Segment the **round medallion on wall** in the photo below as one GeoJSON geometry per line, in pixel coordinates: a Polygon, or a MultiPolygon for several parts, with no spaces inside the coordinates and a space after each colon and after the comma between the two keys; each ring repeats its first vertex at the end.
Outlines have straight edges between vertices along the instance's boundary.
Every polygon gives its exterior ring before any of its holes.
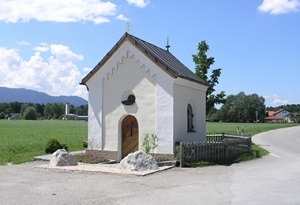
{"type": "Polygon", "coordinates": [[[122,98],[121,103],[126,106],[132,106],[135,102],[136,99],[134,93],[130,91],[126,91],[122,96],[122,98]]]}

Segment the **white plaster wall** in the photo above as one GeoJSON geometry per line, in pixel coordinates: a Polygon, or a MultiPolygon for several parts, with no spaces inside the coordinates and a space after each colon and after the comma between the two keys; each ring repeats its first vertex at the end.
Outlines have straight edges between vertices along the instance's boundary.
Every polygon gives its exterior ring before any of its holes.
{"type": "MultiPolygon", "coordinates": [[[[175,79],[158,67],[141,52],[129,42],[125,41],[117,51],[112,55],[101,69],[88,81],[89,91],[89,140],[92,140],[99,145],[98,149],[110,150],[113,151],[120,150],[121,146],[121,122],[126,115],[131,114],[137,118],[139,125],[139,142],[140,148],[145,133],[155,134],[159,137],[158,146],[154,152],[172,154],[175,142],[174,138],[175,132],[173,111],[174,113],[174,85],[175,79]],[[136,103],[131,107],[126,107],[121,104],[121,97],[125,91],[132,91],[136,97],[136,103]]],[[[187,83],[176,79],[177,83],[187,83]]],[[[120,152],[118,152],[118,158],[120,158],[120,152]]],[[[186,113],[186,108],[183,112],[186,113]]]]}
{"type": "Polygon", "coordinates": [[[174,79],[168,76],[166,77],[164,73],[159,74],[161,75],[157,75],[157,85],[156,89],[157,89],[156,95],[157,103],[157,129],[156,133],[159,139],[158,144],[156,151],[158,153],[172,154],[174,147],[174,119],[173,121],[174,104],[173,97],[174,93],[173,89],[174,79]]]}
{"type": "Polygon", "coordinates": [[[88,117],[88,140],[89,148],[92,149],[102,149],[102,79],[98,80],[97,78],[92,78],[92,79],[88,81],[87,85],[89,88],[88,117]]]}
{"type": "Polygon", "coordinates": [[[206,122],[205,118],[206,106],[206,91],[207,87],[193,82],[178,78],[177,78],[174,85],[174,134],[175,142],[180,141],[192,142],[195,141],[206,141],[206,122]],[[187,132],[187,104],[192,100],[196,106],[193,110],[194,118],[194,130],[197,132],[187,132]]]}
{"type": "Polygon", "coordinates": [[[156,80],[155,76],[152,76],[150,72],[145,72],[144,67],[141,67],[139,62],[135,62],[135,56],[130,55],[122,58],[122,63],[119,63],[117,69],[114,69],[112,73],[108,75],[107,79],[103,80],[103,133],[104,138],[103,141],[103,149],[108,150],[117,151],[121,146],[121,123],[124,117],[129,114],[135,116],[139,125],[139,147],[142,144],[143,138],[146,133],[154,133],[156,129],[156,80]],[[136,101],[131,107],[124,106],[121,102],[123,94],[128,91],[132,91],[136,97],[136,101]]]}

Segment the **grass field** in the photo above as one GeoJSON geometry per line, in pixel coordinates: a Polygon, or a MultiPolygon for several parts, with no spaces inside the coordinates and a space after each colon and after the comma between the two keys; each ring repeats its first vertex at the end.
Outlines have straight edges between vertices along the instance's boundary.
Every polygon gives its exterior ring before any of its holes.
{"type": "Polygon", "coordinates": [[[300,126],[300,124],[284,123],[277,123],[279,124],[273,123],[256,123],[258,124],[252,123],[213,123],[209,122],[207,123],[206,124],[206,132],[209,133],[218,132],[233,133],[237,133],[237,126],[239,126],[241,131],[241,129],[245,129],[245,134],[249,134],[253,135],[271,130],[289,127],[296,126],[300,126]]]}
{"type": "Polygon", "coordinates": [[[0,165],[6,164],[7,162],[11,162],[14,164],[25,163],[23,162],[33,161],[34,156],[45,155],[45,147],[46,141],[50,138],[56,138],[62,143],[66,143],[68,146],[70,151],[82,150],[82,142],[87,140],[87,122],[83,121],[58,121],[54,120],[36,121],[10,120],[12,121],[4,120],[0,120],[0,165]]]}
{"type": "MultiPolygon", "coordinates": [[[[0,120],[0,165],[3,165],[9,162],[16,164],[32,161],[35,156],[44,155],[45,153],[45,147],[46,141],[50,138],[57,138],[61,143],[65,143],[69,146],[69,151],[73,151],[82,150],[82,142],[87,140],[87,122],[83,121],[62,121],[58,120],[32,121],[14,120],[10,121],[4,120],[0,120]]],[[[298,124],[264,124],[242,123],[207,123],[207,133],[218,132],[236,133],[236,125],[244,129],[246,125],[246,134],[251,134],[253,135],[262,132],[275,129],[300,125],[298,124]],[[258,127],[258,131],[256,130],[256,126],[258,127]]]]}

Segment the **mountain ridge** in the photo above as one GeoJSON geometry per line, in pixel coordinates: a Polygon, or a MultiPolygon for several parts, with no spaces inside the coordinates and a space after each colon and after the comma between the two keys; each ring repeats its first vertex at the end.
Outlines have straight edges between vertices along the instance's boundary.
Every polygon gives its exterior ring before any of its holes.
{"type": "Polygon", "coordinates": [[[49,103],[51,104],[55,102],[61,102],[65,103],[67,102],[76,107],[83,105],[87,105],[88,101],[80,97],[76,96],[52,96],[42,92],[29,89],[21,88],[14,88],[0,87],[0,102],[4,102],[8,103],[12,102],[31,103],[47,104],[49,103]]]}

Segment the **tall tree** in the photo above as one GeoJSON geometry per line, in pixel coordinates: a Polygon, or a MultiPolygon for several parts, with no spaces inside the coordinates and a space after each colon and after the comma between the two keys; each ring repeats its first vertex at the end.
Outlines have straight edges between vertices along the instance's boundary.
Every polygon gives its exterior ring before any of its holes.
{"type": "Polygon", "coordinates": [[[61,116],[62,115],[65,113],[65,104],[61,102],[55,102],[51,105],[51,109],[54,115],[54,119],[59,119],[61,116]]]}
{"type": "Polygon", "coordinates": [[[256,119],[256,111],[258,111],[258,120],[263,121],[265,114],[265,101],[263,97],[256,94],[247,95],[246,96],[244,92],[241,92],[236,95],[231,95],[227,96],[225,104],[215,113],[211,116],[211,121],[216,121],[239,122],[254,122],[256,119]]]}
{"type": "Polygon", "coordinates": [[[36,120],[37,118],[37,113],[35,108],[31,106],[30,106],[26,108],[23,114],[23,119],[28,120],[36,120]]]}
{"type": "Polygon", "coordinates": [[[219,82],[218,80],[221,74],[221,68],[216,69],[212,70],[211,74],[208,79],[208,71],[210,67],[215,61],[213,57],[207,57],[206,53],[209,49],[209,45],[205,41],[201,41],[201,43],[198,43],[198,52],[196,55],[192,55],[194,63],[195,63],[195,73],[204,80],[207,81],[210,86],[207,91],[206,94],[206,114],[209,115],[210,111],[214,108],[215,104],[218,104],[225,103],[225,96],[226,96],[224,91],[222,91],[218,94],[214,94],[215,88],[215,87],[219,82]]]}

